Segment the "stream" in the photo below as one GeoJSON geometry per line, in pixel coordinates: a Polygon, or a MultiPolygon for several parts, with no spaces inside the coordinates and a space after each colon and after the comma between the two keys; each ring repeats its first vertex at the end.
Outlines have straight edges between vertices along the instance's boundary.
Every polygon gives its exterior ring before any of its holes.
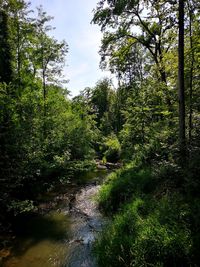
{"type": "Polygon", "coordinates": [[[92,252],[92,246],[98,232],[101,231],[102,227],[107,221],[102,215],[98,209],[94,198],[98,192],[101,182],[108,172],[104,170],[86,174],[85,183],[81,185],[73,184],[70,180],[68,185],[61,188],[55,192],[50,192],[45,195],[41,196],[39,200],[38,211],[31,215],[22,216],[16,221],[15,228],[16,237],[15,244],[12,249],[10,256],[4,260],[3,267],[98,267],[92,252]]]}

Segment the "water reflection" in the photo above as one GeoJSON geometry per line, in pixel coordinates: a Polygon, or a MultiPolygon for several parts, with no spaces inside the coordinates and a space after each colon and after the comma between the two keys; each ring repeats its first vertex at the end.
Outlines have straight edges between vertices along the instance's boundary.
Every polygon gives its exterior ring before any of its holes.
{"type": "MultiPolygon", "coordinates": [[[[87,182],[92,178],[93,180],[83,187],[76,188],[73,198],[71,198],[71,192],[67,195],[65,191],[65,196],[59,204],[59,207],[55,205],[53,210],[52,210],[45,215],[26,216],[19,219],[16,224],[17,243],[13,250],[12,256],[4,263],[3,267],[96,267],[96,263],[91,251],[93,242],[97,233],[101,230],[102,226],[105,222],[105,218],[103,218],[97,208],[94,198],[100,188],[97,182],[107,173],[103,172],[100,177],[95,173],[86,177],[87,182]],[[68,201],[70,198],[74,200],[69,205],[68,201]]],[[[53,194],[51,198],[56,198],[53,194]]]]}
{"type": "Polygon", "coordinates": [[[18,225],[17,230],[17,235],[20,236],[14,249],[13,256],[5,262],[4,267],[50,267],[61,266],[64,264],[68,249],[66,245],[69,235],[71,222],[69,216],[59,213],[55,212],[51,212],[44,216],[37,216],[34,218],[26,218],[26,220],[21,220],[21,226],[18,225]]]}

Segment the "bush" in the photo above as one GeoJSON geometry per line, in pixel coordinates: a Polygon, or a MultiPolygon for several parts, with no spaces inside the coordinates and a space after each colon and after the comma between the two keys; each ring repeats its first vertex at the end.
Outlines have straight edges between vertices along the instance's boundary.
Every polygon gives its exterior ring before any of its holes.
{"type": "Polygon", "coordinates": [[[121,153],[121,147],[119,141],[115,135],[114,134],[106,138],[103,150],[103,157],[104,161],[115,162],[119,161],[121,153]]]}

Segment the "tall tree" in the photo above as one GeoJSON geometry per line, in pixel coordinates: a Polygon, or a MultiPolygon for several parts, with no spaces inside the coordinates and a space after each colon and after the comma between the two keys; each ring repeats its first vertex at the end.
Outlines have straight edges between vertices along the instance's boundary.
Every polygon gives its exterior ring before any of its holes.
{"type": "Polygon", "coordinates": [[[11,82],[12,78],[12,56],[10,44],[9,35],[8,16],[4,10],[0,11],[0,82],[4,82],[8,84],[11,82]]]}
{"type": "Polygon", "coordinates": [[[184,0],[179,0],[179,33],[178,52],[179,65],[178,68],[178,75],[179,95],[179,132],[180,150],[182,159],[184,159],[186,151],[186,144],[185,125],[185,97],[184,78],[184,0]]]}
{"type": "Polygon", "coordinates": [[[102,50],[104,50],[106,55],[110,47],[115,46],[115,43],[121,44],[123,39],[127,39],[129,44],[134,45],[136,40],[149,52],[157,67],[159,75],[159,79],[166,84],[167,80],[163,58],[166,52],[170,49],[172,42],[172,27],[176,25],[176,20],[174,4],[170,4],[170,1],[157,1],[153,0],[149,1],[144,0],[142,1],[130,1],[126,0],[124,1],[118,0],[116,1],[112,0],[110,1],[104,0],[99,2],[95,11],[93,22],[101,26],[104,33],[104,36],[102,46],[102,50]]]}
{"type": "Polygon", "coordinates": [[[55,84],[60,82],[64,63],[66,54],[68,50],[68,47],[65,41],[59,42],[53,38],[48,35],[48,32],[54,28],[47,23],[53,19],[53,18],[47,15],[45,11],[44,12],[41,5],[38,9],[38,16],[34,23],[35,30],[34,34],[35,34],[33,42],[34,49],[33,53],[34,57],[32,57],[32,62],[35,76],[42,79],[43,97],[43,104],[44,110],[43,114],[44,120],[43,118],[44,128],[43,126],[44,138],[46,135],[46,124],[47,108],[47,104],[48,84],[51,83],[55,84]]]}
{"type": "Polygon", "coordinates": [[[68,50],[68,47],[65,41],[59,42],[52,37],[51,38],[48,34],[49,31],[53,30],[53,27],[47,24],[52,20],[52,17],[47,15],[45,11],[44,12],[41,6],[38,9],[38,16],[34,23],[35,30],[33,43],[34,47],[32,62],[35,73],[37,77],[42,78],[43,88],[43,96],[45,100],[47,96],[47,89],[46,87],[47,83],[57,83],[61,82],[62,72],[62,68],[64,64],[66,54],[68,50]]]}

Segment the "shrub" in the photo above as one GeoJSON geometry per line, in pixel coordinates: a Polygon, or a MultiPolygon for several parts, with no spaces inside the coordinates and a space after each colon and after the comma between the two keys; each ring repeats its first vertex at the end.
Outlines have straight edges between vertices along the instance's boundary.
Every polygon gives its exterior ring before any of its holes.
{"type": "Polygon", "coordinates": [[[112,135],[107,138],[106,137],[104,149],[103,156],[104,161],[115,162],[119,161],[121,153],[121,147],[119,141],[115,135],[113,133],[112,135]]]}

